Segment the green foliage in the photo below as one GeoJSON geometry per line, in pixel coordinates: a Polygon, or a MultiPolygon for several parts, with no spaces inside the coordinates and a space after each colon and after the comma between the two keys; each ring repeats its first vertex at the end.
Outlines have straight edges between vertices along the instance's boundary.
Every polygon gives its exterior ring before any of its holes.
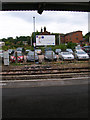
{"type": "Polygon", "coordinates": [[[2,46],[2,50],[8,50],[9,49],[8,46],[2,46]]]}
{"type": "Polygon", "coordinates": [[[66,50],[67,46],[65,44],[61,44],[59,45],[61,50],[66,50]]]}
{"type": "Polygon", "coordinates": [[[90,32],[88,32],[85,36],[86,41],[89,42],[90,32]]]}
{"type": "Polygon", "coordinates": [[[67,44],[67,48],[74,49],[77,44],[76,43],[68,42],[67,44]]]}

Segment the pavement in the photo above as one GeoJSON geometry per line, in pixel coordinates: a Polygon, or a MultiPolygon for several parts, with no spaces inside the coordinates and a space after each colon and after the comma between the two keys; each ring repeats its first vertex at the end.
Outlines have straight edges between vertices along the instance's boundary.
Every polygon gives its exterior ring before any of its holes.
{"type": "Polygon", "coordinates": [[[5,88],[13,88],[28,87],[36,87],[51,86],[58,86],[73,85],[88,84],[89,82],[90,77],[78,77],[74,78],[66,78],[62,79],[58,78],[54,79],[56,78],[52,79],[54,78],[50,79],[36,79],[22,80],[6,80],[0,81],[0,87],[5,88]]]}

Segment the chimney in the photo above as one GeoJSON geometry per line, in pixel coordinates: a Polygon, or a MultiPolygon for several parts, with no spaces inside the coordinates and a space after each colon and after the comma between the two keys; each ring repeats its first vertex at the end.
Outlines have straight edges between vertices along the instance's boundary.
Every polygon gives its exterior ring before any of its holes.
{"type": "Polygon", "coordinates": [[[46,27],[44,27],[44,32],[46,32],[46,27]]]}
{"type": "Polygon", "coordinates": [[[41,34],[43,31],[41,26],[41,28],[41,34]]]}

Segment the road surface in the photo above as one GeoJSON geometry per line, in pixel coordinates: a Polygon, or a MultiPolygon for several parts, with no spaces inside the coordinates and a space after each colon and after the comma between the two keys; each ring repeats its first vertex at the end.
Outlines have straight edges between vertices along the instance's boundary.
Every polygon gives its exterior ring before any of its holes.
{"type": "Polygon", "coordinates": [[[11,88],[3,88],[2,91],[2,102],[3,100],[2,109],[3,107],[2,112],[3,119],[6,118],[21,118],[25,119],[29,118],[88,118],[88,84],[84,84],[80,85],[74,85],[56,86],[52,86],[34,87],[29,87],[11,88]]]}

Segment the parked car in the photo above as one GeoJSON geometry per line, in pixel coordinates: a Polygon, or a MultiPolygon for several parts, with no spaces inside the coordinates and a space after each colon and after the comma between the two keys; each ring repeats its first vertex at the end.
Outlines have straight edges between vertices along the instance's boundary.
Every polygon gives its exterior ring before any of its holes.
{"type": "Polygon", "coordinates": [[[74,55],[73,55],[69,52],[66,51],[64,52],[59,53],[59,59],[64,60],[74,60],[74,55]]]}
{"type": "Polygon", "coordinates": [[[73,50],[71,49],[66,49],[66,51],[71,53],[72,54],[73,54],[73,50]]]}
{"type": "Polygon", "coordinates": [[[90,46],[84,46],[83,49],[89,56],[90,58],[90,46]]]}
{"type": "Polygon", "coordinates": [[[89,58],[89,56],[85,51],[81,50],[77,50],[77,52],[76,50],[74,54],[76,59],[79,60],[88,60],[89,58]]]}
{"type": "Polygon", "coordinates": [[[59,54],[61,51],[61,49],[56,49],[55,52],[57,54],[59,54]]]}
{"type": "Polygon", "coordinates": [[[24,60],[24,56],[22,52],[17,52],[17,61],[19,62],[23,62],[24,60]]]}
{"type": "Polygon", "coordinates": [[[16,62],[16,60],[15,51],[10,57],[10,61],[12,62],[16,62]]]}
{"type": "Polygon", "coordinates": [[[23,53],[25,53],[25,49],[22,47],[18,47],[16,50],[17,52],[20,51],[23,53]]]}
{"type": "Polygon", "coordinates": [[[78,44],[75,48],[75,52],[77,50],[82,50],[82,47],[79,45],[78,44]]]}
{"type": "MultiPolygon", "coordinates": [[[[27,54],[26,59],[27,62],[32,61],[34,62],[34,52],[31,52],[31,51],[27,54]]],[[[38,62],[39,60],[39,58],[36,52],[35,53],[35,62],[38,62]]]]}
{"type": "Polygon", "coordinates": [[[51,47],[47,47],[43,50],[47,51],[51,51],[53,49],[51,47]]]}
{"type": "Polygon", "coordinates": [[[43,54],[42,53],[42,50],[40,49],[35,49],[35,52],[39,55],[43,54]]]}
{"type": "Polygon", "coordinates": [[[32,51],[30,49],[26,49],[26,52],[32,51]]]}
{"type": "Polygon", "coordinates": [[[13,54],[14,52],[14,50],[12,49],[8,49],[9,55],[13,54]]]}
{"type": "Polygon", "coordinates": [[[50,60],[48,61],[55,60],[56,62],[57,58],[56,54],[52,51],[46,51],[44,56],[44,60],[50,60]]]}

